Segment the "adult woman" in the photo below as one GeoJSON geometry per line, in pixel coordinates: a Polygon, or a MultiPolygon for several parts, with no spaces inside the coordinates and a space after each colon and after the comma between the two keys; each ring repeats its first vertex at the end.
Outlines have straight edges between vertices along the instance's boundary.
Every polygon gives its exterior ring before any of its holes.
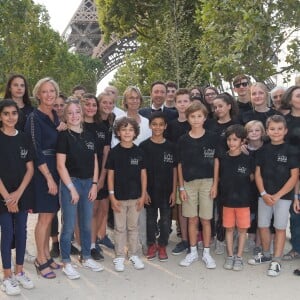
{"type": "Polygon", "coordinates": [[[190,91],[190,96],[191,100],[201,100],[199,101],[203,102],[203,93],[201,87],[195,86],[191,88],[190,87],[189,93],[190,91]]]}
{"type": "Polygon", "coordinates": [[[15,101],[20,111],[18,122],[16,128],[23,131],[25,126],[26,121],[29,115],[33,110],[29,96],[28,84],[24,76],[20,74],[15,74],[10,77],[6,85],[5,93],[4,98],[7,99],[11,99],[15,101]]]}
{"type": "Polygon", "coordinates": [[[35,236],[37,251],[37,258],[35,262],[36,269],[44,278],[51,279],[57,276],[52,270],[61,268],[50,258],[49,247],[50,228],[54,214],[59,210],[58,191],[58,174],[56,168],[56,147],[58,132],[59,120],[57,114],[53,109],[53,105],[59,93],[59,88],[56,82],[52,79],[48,77],[38,81],[34,88],[33,93],[39,104],[37,108],[30,115],[26,123],[25,130],[31,136],[36,154],[34,183],[35,181],[36,198],[34,211],[39,213],[38,219],[35,230],[35,236]]]}
{"type": "MultiPolygon", "coordinates": [[[[300,141],[300,134],[299,130],[300,126],[300,86],[292,86],[287,89],[282,98],[282,109],[290,109],[290,113],[285,116],[287,123],[288,132],[286,136],[287,142],[292,145],[299,149],[300,141]]],[[[296,186],[295,197],[294,202],[290,210],[290,219],[291,241],[292,249],[288,253],[283,256],[283,260],[292,260],[300,257],[300,216],[299,212],[300,206],[300,202],[298,197],[299,189],[299,185],[296,186]]],[[[293,273],[296,275],[300,275],[300,270],[298,269],[293,273]]]]}
{"type": "Polygon", "coordinates": [[[250,121],[255,120],[261,121],[264,125],[265,127],[265,123],[268,117],[269,117],[276,114],[280,114],[280,113],[272,108],[269,108],[268,105],[269,95],[268,90],[265,84],[261,82],[256,82],[251,85],[250,90],[251,104],[252,102],[253,109],[243,113],[242,118],[242,122],[244,125],[250,121]]]}
{"type": "Polygon", "coordinates": [[[60,240],[61,252],[62,260],[64,265],[63,270],[64,274],[70,279],[75,279],[81,276],[72,266],[70,257],[71,247],[71,239],[74,231],[77,215],[79,227],[81,244],[81,255],[80,259],[83,266],[96,272],[103,270],[103,267],[92,259],[90,250],[91,242],[91,222],[93,207],[93,201],[97,198],[98,164],[95,143],[92,134],[83,129],[82,123],[83,119],[83,113],[79,101],[69,101],[66,105],[64,115],[68,129],[59,133],[57,144],[57,169],[61,178],[60,187],[60,196],[62,215],[62,230],[60,240]]]}
{"type": "Polygon", "coordinates": [[[92,228],[92,235],[91,254],[93,259],[100,260],[104,258],[96,245],[97,238],[100,243],[113,250],[114,246],[106,234],[106,228],[109,206],[108,193],[106,181],[106,175],[107,171],[104,167],[106,163],[107,157],[110,147],[110,140],[108,130],[105,124],[99,120],[98,107],[98,99],[92,94],[84,94],[83,100],[84,128],[91,133],[94,137],[96,145],[99,172],[97,201],[94,202],[92,228]]]}
{"type": "Polygon", "coordinates": [[[207,108],[209,113],[208,114],[207,118],[213,118],[214,107],[213,102],[216,97],[219,93],[217,89],[216,88],[212,86],[209,86],[204,89],[204,100],[203,102],[206,107],[207,108]]]}

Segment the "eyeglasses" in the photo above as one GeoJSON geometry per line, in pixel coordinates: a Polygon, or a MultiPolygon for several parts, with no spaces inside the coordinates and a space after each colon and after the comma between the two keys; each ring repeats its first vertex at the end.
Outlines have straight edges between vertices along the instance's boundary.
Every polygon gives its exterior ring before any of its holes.
{"type": "Polygon", "coordinates": [[[206,93],[205,96],[208,97],[212,97],[218,95],[215,93],[206,93]]]}
{"type": "Polygon", "coordinates": [[[240,88],[241,86],[246,87],[250,84],[247,82],[242,82],[240,83],[234,84],[235,89],[236,88],[240,88]]]}

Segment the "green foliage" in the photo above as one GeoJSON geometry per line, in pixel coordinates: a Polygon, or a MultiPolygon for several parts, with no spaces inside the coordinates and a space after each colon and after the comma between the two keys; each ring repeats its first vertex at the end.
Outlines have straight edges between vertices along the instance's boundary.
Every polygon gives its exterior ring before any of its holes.
{"type": "Polygon", "coordinates": [[[197,11],[197,21],[203,33],[199,42],[199,62],[203,67],[206,72],[211,72],[213,77],[217,82],[221,78],[227,81],[231,81],[236,74],[243,73],[250,74],[257,80],[261,81],[266,79],[273,75],[287,71],[292,72],[300,69],[299,40],[293,40],[289,41],[287,46],[288,52],[285,59],[286,67],[280,70],[275,69],[278,61],[283,44],[287,42],[292,33],[300,29],[300,5],[299,1],[290,1],[282,0],[274,1],[258,0],[254,1],[222,0],[201,0],[199,8],[197,11]]]}
{"type": "Polygon", "coordinates": [[[79,83],[86,86],[90,92],[95,92],[97,82],[98,74],[102,67],[101,62],[97,60],[75,54],[69,52],[67,44],[60,38],[59,33],[51,29],[49,22],[49,15],[43,6],[34,4],[31,0],[22,0],[16,1],[0,0],[0,81],[2,92],[8,77],[13,73],[22,73],[28,80],[31,89],[40,78],[48,76],[53,77],[59,84],[62,91],[68,96],[73,86],[79,83]]]}

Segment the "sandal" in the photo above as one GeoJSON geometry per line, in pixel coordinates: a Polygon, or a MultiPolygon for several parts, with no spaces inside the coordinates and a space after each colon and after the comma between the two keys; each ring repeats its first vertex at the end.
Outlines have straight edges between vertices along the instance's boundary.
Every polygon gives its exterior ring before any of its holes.
{"type": "Polygon", "coordinates": [[[292,250],[294,249],[290,250],[287,254],[283,255],[282,260],[289,261],[296,259],[299,259],[300,258],[300,254],[294,250],[292,250]]]}
{"type": "Polygon", "coordinates": [[[52,271],[46,273],[42,273],[42,271],[47,269],[48,268],[49,268],[48,262],[45,263],[41,265],[37,260],[37,258],[34,263],[37,273],[38,274],[42,276],[43,278],[48,279],[52,279],[56,278],[56,274],[52,271]]]}
{"type": "Polygon", "coordinates": [[[54,258],[49,258],[51,259],[47,259],[47,263],[49,267],[53,270],[57,270],[61,269],[61,265],[57,264],[53,259],[54,258]]]}

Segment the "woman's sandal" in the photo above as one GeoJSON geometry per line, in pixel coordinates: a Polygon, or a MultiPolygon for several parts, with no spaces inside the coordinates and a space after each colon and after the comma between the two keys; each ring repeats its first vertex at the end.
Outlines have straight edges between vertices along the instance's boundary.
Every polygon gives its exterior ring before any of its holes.
{"type": "Polygon", "coordinates": [[[53,270],[58,270],[62,268],[62,267],[61,265],[56,263],[53,259],[54,258],[49,258],[51,259],[47,259],[47,263],[49,267],[53,270]]]}
{"type": "Polygon", "coordinates": [[[282,260],[289,261],[296,259],[299,259],[300,258],[300,254],[294,250],[292,250],[294,249],[290,250],[287,254],[283,255],[282,260]]]}
{"type": "Polygon", "coordinates": [[[37,273],[38,274],[40,274],[43,278],[48,279],[52,279],[56,278],[56,274],[52,271],[51,271],[47,273],[43,274],[42,271],[48,268],[49,268],[48,262],[45,263],[41,265],[37,260],[37,258],[34,263],[37,273]]]}

